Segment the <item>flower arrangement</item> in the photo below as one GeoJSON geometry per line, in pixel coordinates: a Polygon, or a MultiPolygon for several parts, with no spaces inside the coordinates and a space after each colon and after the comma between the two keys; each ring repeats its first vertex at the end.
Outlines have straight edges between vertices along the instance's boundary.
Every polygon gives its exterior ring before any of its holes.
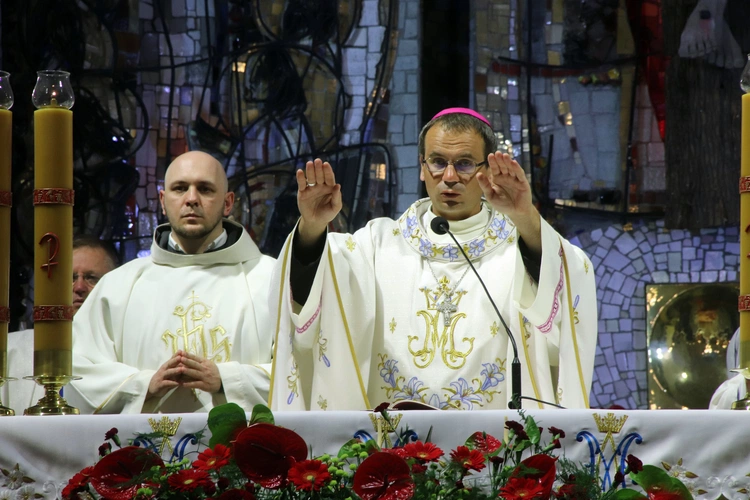
{"type": "MultiPolygon", "coordinates": [[[[95,465],[85,468],[70,479],[62,494],[65,500],[99,498],[115,500],[135,499],[312,500],[504,499],[509,500],[549,499],[568,500],[596,499],[607,500],[693,500],[684,484],[658,467],[645,465],[629,454],[624,472],[618,471],[611,487],[604,492],[594,471],[555,455],[565,431],[549,427],[550,443],[545,445],[540,441],[544,430],[538,427],[533,418],[520,411],[520,421],[506,421],[506,434],[501,440],[484,432],[475,432],[464,443],[448,453],[431,443],[429,433],[425,441],[403,441],[399,437],[392,448],[380,448],[374,440],[351,440],[344,445],[336,456],[325,455],[309,459],[307,443],[294,431],[274,425],[272,413],[264,406],[257,406],[248,425],[243,409],[231,403],[212,409],[207,424],[212,434],[208,446],[191,459],[168,463],[150,449],[121,445],[116,429],[109,430],[99,451],[101,458],[95,465]],[[640,490],[624,487],[626,474],[640,490]]],[[[379,407],[387,432],[396,432],[387,408],[379,407]]]]}

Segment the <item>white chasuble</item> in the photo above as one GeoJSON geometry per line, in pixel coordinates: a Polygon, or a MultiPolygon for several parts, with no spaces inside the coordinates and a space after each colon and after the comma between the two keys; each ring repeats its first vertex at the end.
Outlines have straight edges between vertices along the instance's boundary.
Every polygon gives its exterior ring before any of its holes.
{"type": "Polygon", "coordinates": [[[82,376],[72,386],[87,406],[82,412],[106,413],[201,412],[228,401],[236,403],[249,412],[255,404],[266,402],[269,387],[273,324],[267,309],[268,286],[275,259],[262,255],[240,224],[225,220],[224,227],[235,234],[242,234],[235,243],[223,249],[195,255],[173,253],[160,247],[155,236],[150,258],[136,259],[105,275],[93,290],[74,318],[73,331],[74,375],[82,376]],[[146,399],[149,384],[154,373],[180,349],[215,361],[222,380],[223,391],[213,394],[181,387],[170,391],[163,397],[146,399]]]}
{"type": "MultiPolygon", "coordinates": [[[[505,330],[471,269],[449,235],[438,236],[429,229],[431,203],[427,199],[416,202],[396,221],[384,218],[374,220],[354,234],[329,234],[308,299],[302,308],[294,302],[289,279],[292,237],[288,239],[277,262],[270,299],[277,325],[270,403],[273,410],[323,409],[348,410],[372,408],[381,403],[414,400],[444,409],[506,409],[510,396],[510,364],[514,356],[505,330]]],[[[543,252],[538,286],[526,272],[518,246],[517,232],[511,221],[485,204],[480,213],[464,221],[451,222],[451,228],[482,278],[516,340],[522,367],[522,394],[572,408],[587,408],[597,335],[596,298],[593,267],[583,252],[566,241],[542,219],[543,252]]],[[[525,400],[524,407],[548,406],[525,400]]]]}

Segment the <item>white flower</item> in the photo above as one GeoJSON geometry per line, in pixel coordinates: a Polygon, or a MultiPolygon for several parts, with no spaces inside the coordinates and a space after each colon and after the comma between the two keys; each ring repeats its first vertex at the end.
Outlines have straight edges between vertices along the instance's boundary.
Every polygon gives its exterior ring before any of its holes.
{"type": "Polygon", "coordinates": [[[12,500],[14,492],[10,489],[6,488],[2,488],[1,490],[0,488],[0,500],[12,500]]]}
{"type": "Polygon", "coordinates": [[[14,468],[10,470],[6,477],[5,486],[12,490],[15,490],[19,488],[23,485],[24,472],[20,468],[17,463],[14,468]]]}
{"type": "Polygon", "coordinates": [[[36,491],[34,487],[30,485],[25,485],[19,489],[16,493],[16,500],[30,500],[34,499],[36,491]]]}

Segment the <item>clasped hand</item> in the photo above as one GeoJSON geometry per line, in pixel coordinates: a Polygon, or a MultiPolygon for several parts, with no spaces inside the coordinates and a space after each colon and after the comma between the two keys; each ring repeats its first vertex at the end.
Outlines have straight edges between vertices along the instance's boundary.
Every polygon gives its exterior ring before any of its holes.
{"type": "Polygon", "coordinates": [[[176,353],[156,371],[149,384],[147,398],[156,397],[161,397],[173,388],[180,387],[199,390],[210,393],[216,393],[221,389],[222,383],[218,368],[214,362],[208,359],[181,350],[176,353]]]}

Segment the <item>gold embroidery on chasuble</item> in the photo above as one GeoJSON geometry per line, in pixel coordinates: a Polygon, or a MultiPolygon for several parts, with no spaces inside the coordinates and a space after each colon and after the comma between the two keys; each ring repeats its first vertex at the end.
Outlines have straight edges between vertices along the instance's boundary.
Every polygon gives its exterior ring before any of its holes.
{"type": "Polygon", "coordinates": [[[389,324],[389,329],[391,333],[394,333],[397,326],[397,323],[394,316],[389,324]]]}
{"type": "Polygon", "coordinates": [[[179,324],[174,333],[168,329],[162,334],[162,339],[167,347],[174,353],[181,349],[208,359],[217,363],[230,361],[231,344],[227,336],[226,331],[221,325],[210,326],[206,324],[208,319],[212,318],[211,307],[200,301],[193,291],[188,299],[190,304],[186,307],[177,304],[172,314],[179,318],[179,324]]]}
{"type": "Polygon", "coordinates": [[[495,320],[490,327],[490,333],[492,337],[496,336],[499,331],[499,326],[495,320]]]}
{"type": "Polygon", "coordinates": [[[408,348],[414,363],[417,367],[422,369],[431,365],[438,351],[443,362],[447,367],[456,370],[464,366],[467,358],[474,348],[475,337],[463,337],[460,341],[462,345],[457,346],[455,335],[456,326],[461,319],[468,316],[463,312],[457,313],[460,302],[466,291],[451,291],[450,280],[444,275],[435,289],[423,288],[418,289],[424,293],[427,305],[425,310],[420,310],[416,314],[422,317],[425,322],[425,334],[422,340],[416,335],[408,335],[408,348]]]}
{"type": "Polygon", "coordinates": [[[356,247],[356,243],[350,235],[349,237],[345,242],[347,249],[351,252],[353,252],[356,247]]]}

